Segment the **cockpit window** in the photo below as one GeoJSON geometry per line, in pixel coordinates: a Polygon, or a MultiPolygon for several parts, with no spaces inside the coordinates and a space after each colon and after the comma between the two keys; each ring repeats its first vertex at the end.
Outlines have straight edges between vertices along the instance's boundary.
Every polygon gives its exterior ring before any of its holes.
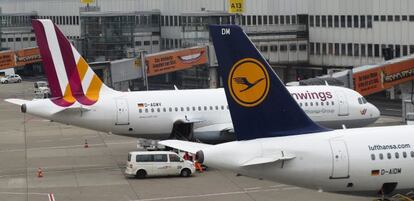
{"type": "Polygon", "coordinates": [[[362,99],[364,105],[365,104],[368,102],[364,97],[360,98],[362,99]]]}
{"type": "Polygon", "coordinates": [[[359,97],[358,100],[359,104],[365,104],[369,102],[363,97],[359,97]]]}

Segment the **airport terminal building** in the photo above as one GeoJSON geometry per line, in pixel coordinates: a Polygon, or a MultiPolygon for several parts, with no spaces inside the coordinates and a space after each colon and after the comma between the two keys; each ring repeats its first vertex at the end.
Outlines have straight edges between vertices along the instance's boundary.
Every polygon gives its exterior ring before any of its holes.
{"type": "MultiPolygon", "coordinates": [[[[208,24],[240,24],[252,40],[284,81],[303,79],[326,73],[327,69],[332,69],[380,63],[386,58],[401,57],[414,53],[414,12],[414,2],[407,0],[349,0],[345,1],[333,0],[245,0],[245,11],[241,14],[233,14],[228,12],[229,7],[228,0],[121,0],[117,1],[107,0],[97,0],[89,4],[82,3],[78,0],[16,0],[0,2],[1,12],[1,48],[14,50],[34,46],[34,35],[30,28],[30,18],[52,19],[90,62],[113,60],[136,56],[139,52],[154,53],[165,50],[205,45],[209,47],[209,67],[189,74],[197,76],[210,75],[210,88],[218,85],[212,81],[217,64],[208,34],[208,24]]],[[[161,78],[168,80],[175,76],[166,76],[161,78]]]]}

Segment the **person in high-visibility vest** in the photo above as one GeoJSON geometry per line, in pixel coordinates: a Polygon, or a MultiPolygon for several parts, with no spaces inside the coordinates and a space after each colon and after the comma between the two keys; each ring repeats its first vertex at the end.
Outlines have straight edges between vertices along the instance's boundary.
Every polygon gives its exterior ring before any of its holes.
{"type": "Polygon", "coordinates": [[[201,174],[203,171],[203,167],[202,169],[201,163],[200,163],[196,161],[194,162],[195,168],[195,169],[199,171],[201,174]]]}

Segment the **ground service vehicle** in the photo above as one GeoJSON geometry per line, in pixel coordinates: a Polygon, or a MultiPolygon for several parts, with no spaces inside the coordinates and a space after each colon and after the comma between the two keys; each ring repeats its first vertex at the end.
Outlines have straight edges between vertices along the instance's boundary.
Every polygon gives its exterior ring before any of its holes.
{"type": "Polygon", "coordinates": [[[190,161],[185,160],[178,155],[174,152],[166,151],[133,151],[128,154],[128,158],[127,165],[125,172],[126,175],[132,175],[138,178],[144,178],[148,176],[166,176],[179,175],[183,177],[188,177],[195,172],[194,164],[190,161]]]}

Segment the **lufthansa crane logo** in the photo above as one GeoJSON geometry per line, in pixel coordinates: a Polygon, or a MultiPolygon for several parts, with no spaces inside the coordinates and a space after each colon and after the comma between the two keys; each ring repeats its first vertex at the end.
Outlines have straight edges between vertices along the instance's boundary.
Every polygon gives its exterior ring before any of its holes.
{"type": "Polygon", "coordinates": [[[241,60],[234,64],[230,72],[228,80],[228,84],[230,93],[232,97],[236,102],[242,106],[247,107],[253,107],[259,105],[266,97],[268,93],[269,89],[269,76],[267,71],[263,64],[255,59],[251,58],[246,58],[241,60]]]}

